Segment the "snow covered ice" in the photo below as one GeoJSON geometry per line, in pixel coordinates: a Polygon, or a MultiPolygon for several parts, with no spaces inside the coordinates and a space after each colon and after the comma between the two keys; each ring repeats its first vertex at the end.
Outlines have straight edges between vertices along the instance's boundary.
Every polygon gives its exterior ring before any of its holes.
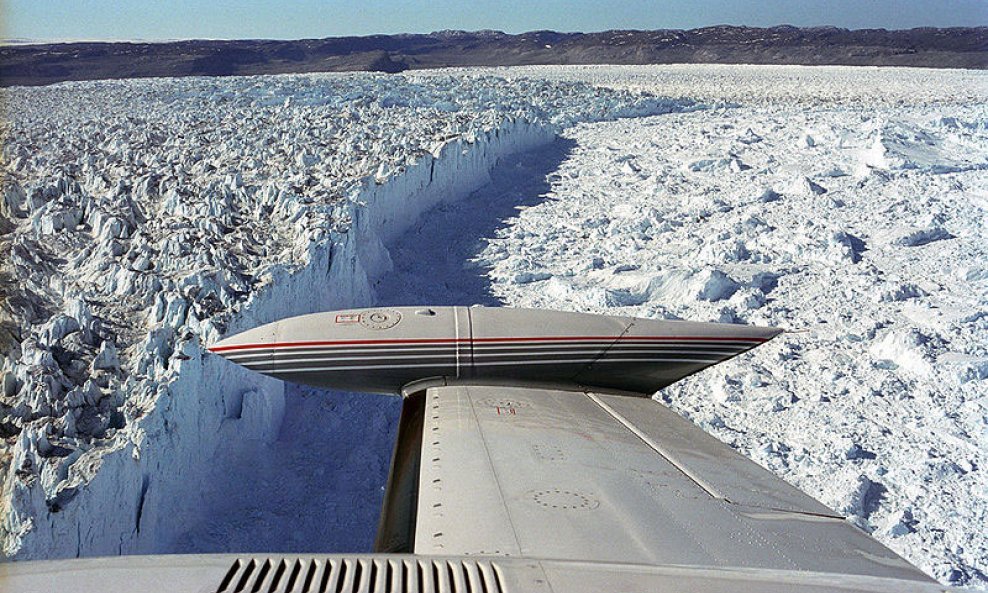
{"type": "Polygon", "coordinates": [[[840,512],[944,583],[988,587],[988,241],[988,76],[978,72],[901,69],[711,66],[470,69],[391,76],[357,74],[73,83],[3,92],[12,112],[4,148],[2,386],[3,553],[20,559],[167,551],[325,551],[369,548],[398,409],[395,400],[291,388],[202,354],[204,342],[286,315],[366,304],[495,304],[770,325],[792,330],[764,347],[670,387],[655,396],[763,465],[840,512]]]}
{"type": "MultiPolygon", "coordinates": [[[[747,83],[772,75],[810,78],[806,95],[618,122],[578,125],[562,134],[577,146],[555,172],[545,201],[524,210],[499,230],[474,261],[490,268],[493,295],[511,305],[780,326],[792,331],[737,361],[715,367],[662,391],[658,397],[717,436],[837,510],[945,583],[988,586],[988,475],[988,381],[988,110],[982,101],[966,101],[973,89],[959,81],[939,87],[941,96],[863,102],[853,96],[855,89],[870,98],[885,81],[894,95],[896,70],[737,68],[729,93],[743,97],[756,93],[747,83]],[[829,74],[851,82],[836,99],[812,89],[829,74]]],[[[670,73],[665,69],[629,69],[637,87],[661,92],[670,73]]],[[[600,69],[609,80],[620,80],[625,68],[600,69]]],[[[988,77],[978,74],[976,89],[988,97],[988,77]]],[[[588,74],[563,70],[552,73],[559,80],[588,74]]]]}
{"type": "Polygon", "coordinates": [[[668,112],[681,104],[627,91],[603,91],[588,84],[532,80],[508,86],[492,77],[432,77],[423,84],[401,77],[352,74],[242,78],[88,82],[3,91],[12,116],[5,126],[3,200],[2,400],[0,410],[3,450],[2,543],[4,554],[23,559],[174,551],[357,550],[371,546],[398,406],[395,398],[335,394],[329,399],[249,373],[204,353],[203,346],[225,335],[285,316],[374,303],[373,282],[392,268],[386,246],[427,209],[484,185],[501,157],[551,142],[556,131],[577,121],[668,112]]]}

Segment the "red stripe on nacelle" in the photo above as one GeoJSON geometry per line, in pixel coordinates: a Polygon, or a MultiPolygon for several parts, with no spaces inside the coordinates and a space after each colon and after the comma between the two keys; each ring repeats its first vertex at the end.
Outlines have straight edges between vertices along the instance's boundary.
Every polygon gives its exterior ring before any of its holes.
{"type": "Polygon", "coordinates": [[[549,342],[572,341],[629,341],[633,342],[656,341],[671,341],[743,342],[764,343],[769,338],[743,337],[658,336],[585,336],[546,336],[540,337],[458,338],[439,338],[433,339],[423,338],[367,340],[319,341],[284,342],[261,344],[248,344],[213,347],[207,349],[215,353],[254,349],[269,349],[322,346],[343,346],[405,344],[443,344],[507,342],[549,342]]]}

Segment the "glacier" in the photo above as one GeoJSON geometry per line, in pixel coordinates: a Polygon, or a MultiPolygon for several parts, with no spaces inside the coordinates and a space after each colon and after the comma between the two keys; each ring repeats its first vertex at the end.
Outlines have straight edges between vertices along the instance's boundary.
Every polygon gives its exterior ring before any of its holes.
{"type": "MultiPolygon", "coordinates": [[[[509,305],[778,326],[790,331],[745,357],[716,366],[662,391],[657,398],[772,471],[833,508],[944,583],[975,588],[988,587],[988,380],[988,285],[985,280],[988,245],[988,113],[988,76],[980,72],[935,73],[915,70],[709,67],[549,69],[545,76],[554,80],[592,80],[610,87],[682,93],[708,104],[709,109],[613,122],[575,125],[561,135],[576,147],[554,172],[546,198],[505,222],[471,258],[487,273],[493,298],[509,305]]],[[[484,72],[524,76],[531,70],[493,70],[484,72]]]]}
{"type": "Polygon", "coordinates": [[[185,551],[362,549],[368,547],[386,473],[397,407],[395,398],[331,395],[357,427],[345,426],[309,392],[247,373],[204,353],[204,346],[225,335],[288,315],[374,303],[374,283],[393,268],[386,247],[426,210],[483,186],[502,158],[552,142],[558,130],[577,121],[661,113],[685,105],[638,93],[604,91],[582,83],[528,82],[505,90],[499,78],[442,78],[423,84],[401,78],[361,74],[74,83],[6,92],[13,116],[5,133],[4,219],[3,384],[4,473],[2,509],[3,554],[22,559],[185,551]],[[356,459],[315,483],[308,472],[342,443],[356,459]],[[296,459],[294,496],[284,497],[286,481],[294,449],[284,444],[291,436],[293,445],[316,446],[310,458],[296,459]],[[300,433],[330,431],[337,425],[336,440],[298,438],[300,433]],[[237,507],[248,500],[269,500],[274,509],[237,507]],[[311,503],[322,510],[302,512],[311,503]]]}
{"type": "Polygon", "coordinates": [[[946,584],[988,587],[988,477],[987,240],[988,214],[988,77],[979,72],[918,69],[686,65],[682,66],[465,68],[400,75],[336,74],[73,83],[3,91],[14,117],[4,124],[0,330],[3,398],[0,402],[2,551],[13,559],[166,552],[367,550],[371,543],[399,405],[393,397],[318,392],[255,376],[202,352],[217,337],[288,315],[368,304],[497,304],[782,326],[791,331],[767,346],[662,391],[656,398],[831,507],[946,584]]]}

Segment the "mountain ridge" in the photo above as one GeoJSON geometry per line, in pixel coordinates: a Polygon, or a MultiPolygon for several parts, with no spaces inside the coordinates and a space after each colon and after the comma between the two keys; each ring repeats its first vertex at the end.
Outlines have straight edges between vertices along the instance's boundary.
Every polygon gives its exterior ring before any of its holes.
{"type": "Polygon", "coordinates": [[[728,25],[718,25],[696,29],[612,30],[593,33],[540,31],[512,34],[492,30],[472,31],[446,30],[423,34],[378,35],[290,40],[267,39],[41,43],[0,45],[0,86],[49,84],[62,81],[171,76],[216,76],[366,70],[389,72],[429,68],[474,66],[708,63],[753,64],[895,66],[988,69],[988,28],[847,29],[828,26],[802,28],[786,25],[764,28],[728,25]]]}

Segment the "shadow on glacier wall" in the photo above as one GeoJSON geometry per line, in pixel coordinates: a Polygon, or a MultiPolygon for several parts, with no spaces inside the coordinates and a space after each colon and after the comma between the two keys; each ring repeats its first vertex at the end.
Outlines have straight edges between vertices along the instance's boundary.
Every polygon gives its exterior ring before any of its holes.
{"type": "MultiPolygon", "coordinates": [[[[200,483],[199,507],[188,512],[197,518],[183,521],[187,527],[165,548],[171,553],[239,552],[331,552],[366,551],[372,548],[401,401],[391,396],[341,393],[285,384],[283,418],[275,440],[227,452],[200,483]]],[[[404,231],[383,244],[384,251],[372,257],[383,262],[372,289],[374,304],[496,305],[485,271],[469,263],[504,221],[518,212],[516,208],[537,205],[550,188],[547,178],[568,155],[575,142],[558,138],[537,148],[501,157],[490,171],[490,182],[473,191],[446,196],[437,207],[422,214],[404,231]]]]}
{"type": "Polygon", "coordinates": [[[202,506],[195,511],[199,521],[168,546],[167,552],[198,553],[231,551],[307,553],[364,550],[372,548],[401,400],[393,396],[340,393],[286,384],[284,416],[277,438],[258,451],[247,447],[231,451],[222,465],[218,465],[201,485],[202,506]]]}
{"type": "Polygon", "coordinates": [[[489,292],[491,285],[485,269],[471,262],[484,247],[486,239],[493,239],[497,228],[503,226],[508,218],[517,215],[518,209],[538,205],[551,188],[549,177],[569,155],[576,143],[569,139],[557,137],[553,142],[536,150],[508,156],[491,172],[491,183],[458,200],[440,205],[422,216],[417,223],[388,248],[394,269],[383,275],[374,287],[378,305],[404,306],[421,305],[474,305],[497,306],[503,304],[489,292]]]}

